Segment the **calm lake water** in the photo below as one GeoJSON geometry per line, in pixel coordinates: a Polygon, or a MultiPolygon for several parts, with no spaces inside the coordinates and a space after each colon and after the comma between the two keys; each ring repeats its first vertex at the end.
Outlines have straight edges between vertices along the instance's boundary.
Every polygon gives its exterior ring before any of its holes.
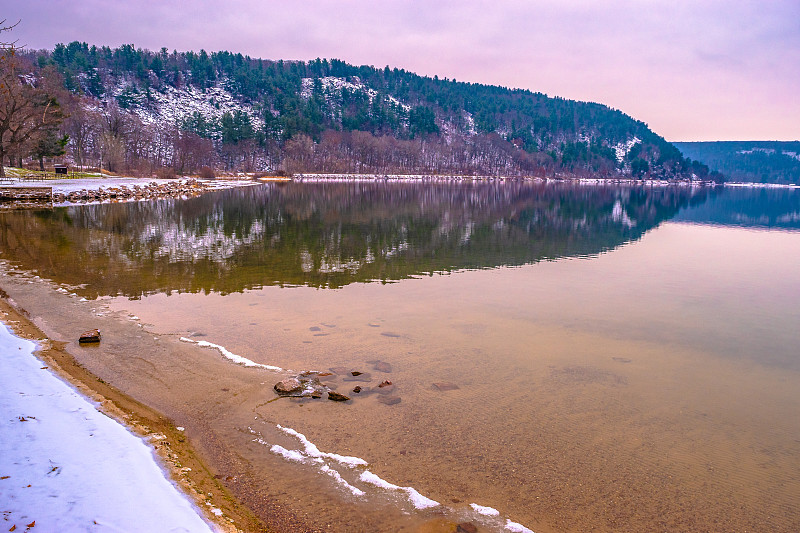
{"type": "MultiPolygon", "coordinates": [[[[242,411],[233,442],[265,481],[262,489],[323,520],[331,531],[360,531],[363,519],[385,531],[433,531],[445,521],[470,521],[490,531],[679,531],[800,531],[800,190],[559,185],[524,182],[488,183],[414,183],[338,182],[271,185],[212,193],[195,199],[99,205],[0,214],[0,258],[59,283],[82,286],[77,293],[137,316],[159,332],[211,343],[259,364],[334,373],[322,381],[354,399],[345,405],[311,398],[259,402],[242,411]],[[331,456],[319,455],[282,426],[303,434],[323,452],[360,457],[384,484],[331,456]],[[274,479],[275,468],[294,477],[290,483],[274,479]],[[352,382],[351,369],[367,373],[352,382]],[[376,385],[390,379],[389,394],[376,385]]],[[[254,368],[269,386],[289,373],[254,368]]]]}

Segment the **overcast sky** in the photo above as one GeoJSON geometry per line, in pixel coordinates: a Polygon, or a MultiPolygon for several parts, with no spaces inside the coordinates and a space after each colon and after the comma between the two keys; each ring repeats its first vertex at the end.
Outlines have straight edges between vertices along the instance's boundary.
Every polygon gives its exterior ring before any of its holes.
{"type": "Polygon", "coordinates": [[[48,48],[75,40],[110,46],[131,43],[140,48],[214,51],[227,50],[267,59],[339,58],[350,63],[403,68],[424,75],[529,89],[560,97],[604,103],[645,122],[669,140],[800,140],[800,0],[593,1],[589,0],[514,1],[510,0],[407,1],[303,0],[297,2],[260,0],[207,1],[129,0],[0,0],[0,20],[21,21],[11,35],[21,44],[33,48],[48,48]]]}

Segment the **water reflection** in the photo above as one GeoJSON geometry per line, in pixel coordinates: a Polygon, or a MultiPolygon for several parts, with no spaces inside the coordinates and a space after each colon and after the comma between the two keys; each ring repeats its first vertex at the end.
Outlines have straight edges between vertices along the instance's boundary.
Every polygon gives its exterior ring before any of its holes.
{"type": "Polygon", "coordinates": [[[708,189],[562,185],[516,182],[512,183],[332,183],[271,185],[214,193],[192,199],[58,208],[50,211],[2,213],[0,245],[4,257],[47,278],[74,285],[87,284],[86,296],[123,295],[133,298],[158,292],[233,292],[270,285],[303,285],[334,289],[354,282],[389,281],[438,272],[526,264],[538,261],[597,254],[636,239],[683,208],[703,203],[711,193],[708,189]]]}
{"type": "Polygon", "coordinates": [[[783,188],[725,188],[716,196],[714,201],[697,205],[678,214],[676,220],[696,223],[769,229],[800,230],[800,190],[783,188]]]}

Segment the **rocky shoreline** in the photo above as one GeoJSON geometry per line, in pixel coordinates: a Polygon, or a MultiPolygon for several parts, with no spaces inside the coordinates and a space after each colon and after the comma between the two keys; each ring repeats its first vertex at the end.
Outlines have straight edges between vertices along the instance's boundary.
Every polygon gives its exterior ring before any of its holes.
{"type": "Polygon", "coordinates": [[[141,200],[170,197],[195,196],[216,188],[208,183],[194,179],[164,183],[150,182],[143,185],[101,187],[96,190],[84,189],[67,193],[53,192],[53,203],[69,202],[74,203],[114,200],[141,200]]]}
{"type": "Polygon", "coordinates": [[[111,179],[83,180],[73,182],[62,180],[51,182],[30,183],[25,186],[15,185],[0,188],[0,209],[38,208],[44,206],[54,206],[121,201],[139,201],[163,198],[185,198],[198,196],[210,191],[238,186],[253,185],[258,183],[251,180],[200,180],[195,178],[172,180],[145,180],[115,178],[111,179]]]}

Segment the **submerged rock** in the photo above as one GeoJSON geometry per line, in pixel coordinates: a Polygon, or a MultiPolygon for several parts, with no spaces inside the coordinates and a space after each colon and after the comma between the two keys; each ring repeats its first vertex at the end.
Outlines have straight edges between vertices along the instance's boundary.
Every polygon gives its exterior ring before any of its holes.
{"type": "Polygon", "coordinates": [[[391,364],[387,362],[379,361],[374,364],[374,369],[381,372],[387,373],[391,373],[393,369],[391,364]]]}
{"type": "Polygon", "coordinates": [[[294,393],[299,391],[303,388],[303,384],[296,378],[288,378],[279,382],[274,385],[274,390],[279,394],[289,394],[294,393]]]}
{"type": "Polygon", "coordinates": [[[401,398],[398,396],[382,396],[378,398],[379,402],[386,405],[393,405],[397,404],[401,402],[401,398]]]}
{"type": "Polygon", "coordinates": [[[457,390],[461,388],[457,385],[449,382],[436,382],[432,384],[437,390],[442,391],[457,390]]]}
{"type": "Polygon", "coordinates": [[[392,381],[386,380],[378,385],[377,391],[382,394],[386,395],[394,391],[395,387],[392,381]]]}
{"type": "Polygon", "coordinates": [[[372,379],[370,373],[354,372],[353,371],[352,375],[343,377],[343,381],[360,382],[370,382],[372,379]]]}
{"type": "Polygon", "coordinates": [[[464,522],[457,525],[456,533],[477,533],[478,529],[476,525],[470,522],[464,522]]]}
{"type": "Polygon", "coordinates": [[[350,400],[350,398],[349,397],[334,391],[328,391],[328,399],[333,401],[337,401],[341,402],[350,400]]]}

